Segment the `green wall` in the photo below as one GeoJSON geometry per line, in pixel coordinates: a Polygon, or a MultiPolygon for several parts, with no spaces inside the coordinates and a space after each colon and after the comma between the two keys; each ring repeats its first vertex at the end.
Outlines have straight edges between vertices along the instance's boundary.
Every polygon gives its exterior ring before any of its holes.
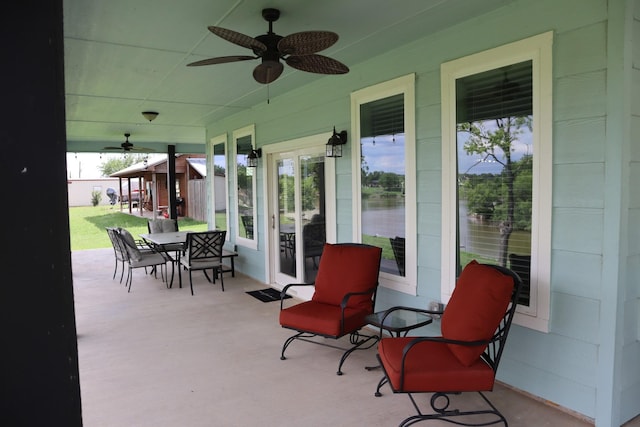
{"type": "MultiPolygon", "coordinates": [[[[354,66],[348,75],[322,77],[299,90],[278,96],[278,81],[270,86],[271,100],[248,110],[211,125],[206,132],[209,139],[227,131],[230,141],[233,130],[255,123],[257,147],[337,129],[350,129],[350,92],[411,73],[416,73],[418,292],[417,298],[381,288],[377,309],[399,304],[425,307],[430,300],[440,299],[441,227],[441,158],[440,63],[549,31],[554,31],[553,66],[553,197],[551,293],[551,318],[548,334],[516,326],[512,331],[499,372],[499,380],[595,420],[597,426],[618,425],[640,413],[640,315],[640,189],[632,183],[640,183],[640,30],[638,1],[611,0],[523,0],[354,66]]],[[[349,241],[352,235],[350,142],[345,156],[336,163],[337,224],[338,241],[349,241]]],[[[265,281],[264,184],[261,171],[258,175],[258,251],[240,248],[239,270],[265,281]]]]}

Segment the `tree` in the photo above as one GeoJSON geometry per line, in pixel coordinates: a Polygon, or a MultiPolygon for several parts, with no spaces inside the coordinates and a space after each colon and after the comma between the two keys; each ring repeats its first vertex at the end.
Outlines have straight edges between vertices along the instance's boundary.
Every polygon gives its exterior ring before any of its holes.
{"type": "Polygon", "coordinates": [[[142,154],[134,154],[126,153],[121,157],[117,157],[108,159],[99,165],[99,169],[102,175],[103,176],[108,177],[114,173],[126,168],[136,163],[143,162],[146,156],[142,154]]]}
{"type": "MultiPolygon", "coordinates": [[[[495,119],[495,129],[488,129],[485,122],[462,123],[458,124],[458,132],[468,133],[469,137],[464,144],[463,148],[467,154],[477,154],[481,156],[481,161],[492,160],[503,166],[502,174],[503,184],[506,188],[506,201],[499,200],[492,204],[494,208],[497,204],[503,204],[506,208],[506,214],[498,224],[500,235],[499,257],[498,261],[500,265],[506,266],[509,238],[514,229],[515,219],[515,206],[514,185],[515,181],[514,166],[511,156],[513,148],[513,144],[523,132],[526,127],[531,132],[531,116],[523,117],[507,117],[495,119]]],[[[491,194],[487,194],[487,199],[491,200],[491,194]]],[[[483,206],[489,206],[486,201],[483,206]]]]}

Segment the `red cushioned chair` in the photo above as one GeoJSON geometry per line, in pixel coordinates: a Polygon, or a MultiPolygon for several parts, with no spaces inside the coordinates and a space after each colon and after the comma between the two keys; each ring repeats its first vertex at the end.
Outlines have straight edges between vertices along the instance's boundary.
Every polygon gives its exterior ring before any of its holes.
{"type": "MultiPolygon", "coordinates": [[[[407,426],[423,420],[438,419],[461,425],[489,425],[503,422],[506,427],[508,422],[482,392],[493,390],[496,373],[516,307],[516,303],[522,282],[519,276],[509,269],[494,265],[482,264],[472,261],[462,271],[450,300],[442,314],[440,337],[416,337],[384,338],[380,340],[377,355],[385,375],[378,385],[376,396],[380,396],[380,388],[388,382],[394,393],[407,393],[418,413],[403,420],[400,426],[407,426]],[[450,395],[477,391],[488,405],[486,409],[464,411],[449,408],[451,402],[450,395]],[[430,402],[433,413],[423,414],[413,397],[412,393],[433,393],[430,402]]],[[[435,313],[427,310],[419,310],[428,313],[435,313]]]]}
{"type": "Polygon", "coordinates": [[[377,287],[382,248],[368,245],[352,243],[334,244],[325,243],[314,284],[292,284],[285,286],[281,293],[280,323],[282,327],[299,331],[284,342],[280,359],[285,360],[285,350],[295,339],[320,344],[324,342],[310,340],[310,338],[319,337],[338,339],[346,335],[350,335],[350,346],[342,355],[338,368],[337,374],[342,375],[341,368],[347,357],[357,349],[369,348],[377,342],[378,337],[374,335],[370,336],[361,334],[359,330],[367,324],[365,317],[373,312],[377,287]],[[283,309],[284,297],[291,286],[315,286],[314,294],[311,300],[283,309]],[[368,347],[362,347],[367,342],[372,342],[368,347]]]}

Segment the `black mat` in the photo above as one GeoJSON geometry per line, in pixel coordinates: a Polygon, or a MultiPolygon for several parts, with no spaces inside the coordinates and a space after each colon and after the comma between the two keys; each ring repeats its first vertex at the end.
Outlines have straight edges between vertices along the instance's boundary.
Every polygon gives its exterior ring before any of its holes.
{"type": "MultiPolygon", "coordinates": [[[[259,290],[251,291],[247,291],[246,293],[258,299],[263,302],[267,302],[278,301],[280,300],[280,291],[272,288],[268,288],[259,290]]],[[[292,297],[288,295],[285,295],[285,300],[292,297]]]]}

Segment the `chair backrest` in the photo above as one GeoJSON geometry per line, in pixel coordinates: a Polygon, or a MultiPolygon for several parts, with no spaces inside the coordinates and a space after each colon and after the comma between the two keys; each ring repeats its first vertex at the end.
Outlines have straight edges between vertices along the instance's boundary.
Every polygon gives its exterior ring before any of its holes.
{"type": "Polygon", "coordinates": [[[399,272],[401,276],[405,277],[405,238],[396,236],[395,238],[389,238],[399,272]]]}
{"type": "Polygon", "coordinates": [[[520,255],[512,253],[508,255],[510,269],[518,274],[522,280],[523,285],[518,302],[528,306],[530,301],[530,277],[531,255],[520,255]]]}
{"type": "Polygon", "coordinates": [[[116,227],[105,227],[113,247],[116,259],[120,261],[128,261],[128,255],[125,248],[123,247],[119,237],[118,230],[116,227]]]}
{"type": "Polygon", "coordinates": [[[190,262],[197,260],[206,260],[221,259],[226,235],[226,231],[222,230],[214,230],[216,231],[194,232],[187,233],[185,255],[186,259],[190,262]]]}
{"type": "Polygon", "coordinates": [[[497,265],[479,264],[474,260],[465,267],[457,281],[456,286],[443,314],[441,322],[442,337],[446,339],[469,341],[482,341],[486,343],[475,346],[466,346],[454,344],[448,344],[450,350],[464,366],[470,366],[480,358],[484,360],[495,370],[497,369],[516,308],[519,294],[522,284],[520,277],[513,271],[497,265]]]}
{"type": "Polygon", "coordinates": [[[117,233],[121,245],[127,254],[129,258],[135,261],[142,259],[142,255],[136,244],[135,240],[131,234],[128,230],[122,228],[118,228],[117,233]]]}
{"type": "Polygon", "coordinates": [[[242,215],[241,217],[242,223],[245,229],[246,233],[246,237],[250,239],[253,239],[254,232],[253,223],[253,216],[249,215],[242,215]]]}
{"type": "Polygon", "coordinates": [[[148,220],[148,229],[149,233],[174,232],[178,231],[178,222],[174,219],[160,218],[158,219],[152,219],[148,220]]]}
{"type": "Polygon", "coordinates": [[[311,222],[303,225],[303,241],[305,250],[305,254],[307,249],[322,249],[326,241],[326,226],[324,222],[311,222]]]}
{"type": "Polygon", "coordinates": [[[377,287],[382,249],[378,247],[364,244],[349,243],[335,244],[325,243],[319,265],[315,283],[315,290],[312,301],[320,302],[340,306],[345,296],[349,293],[370,292],[367,294],[354,296],[348,299],[347,307],[362,310],[371,314],[375,305],[375,299],[377,287]]]}

